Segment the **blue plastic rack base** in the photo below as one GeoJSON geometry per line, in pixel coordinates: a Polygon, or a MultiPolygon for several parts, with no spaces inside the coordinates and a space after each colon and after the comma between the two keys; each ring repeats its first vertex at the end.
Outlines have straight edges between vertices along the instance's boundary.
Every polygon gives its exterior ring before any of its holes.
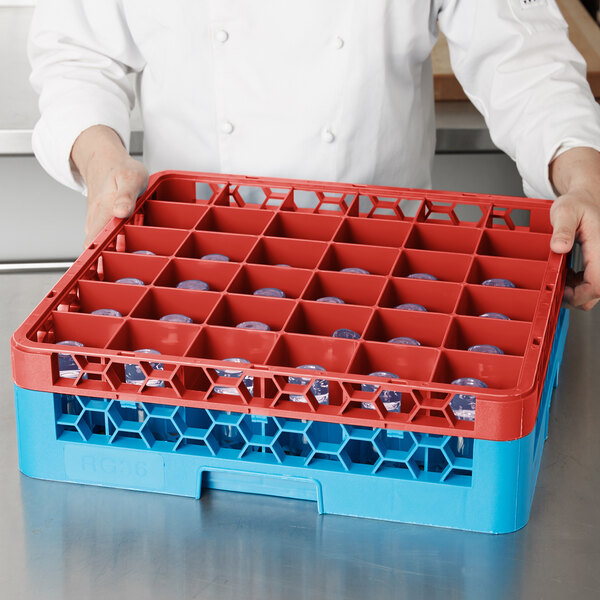
{"type": "Polygon", "coordinates": [[[508,533],[523,527],[528,520],[548,426],[550,404],[562,358],[568,326],[568,312],[560,312],[536,424],[532,433],[518,440],[501,442],[305,421],[140,403],[135,409],[118,401],[33,391],[15,387],[19,458],[19,467],[25,475],[43,479],[180,495],[199,499],[204,488],[273,495],[316,501],[320,513],[345,515],[493,533],[508,533]]]}

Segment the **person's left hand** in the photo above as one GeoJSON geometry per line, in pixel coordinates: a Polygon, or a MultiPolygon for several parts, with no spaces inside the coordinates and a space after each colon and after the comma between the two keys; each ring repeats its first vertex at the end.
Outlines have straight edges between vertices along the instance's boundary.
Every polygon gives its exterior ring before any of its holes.
{"type": "Polygon", "coordinates": [[[552,206],[550,215],[553,228],[553,233],[550,244],[551,250],[557,253],[566,253],[571,250],[575,241],[580,242],[583,255],[584,270],[580,272],[569,271],[564,294],[564,302],[572,307],[588,311],[600,301],[600,153],[590,148],[574,148],[560,155],[551,165],[551,177],[556,188],[561,194],[552,206]]]}

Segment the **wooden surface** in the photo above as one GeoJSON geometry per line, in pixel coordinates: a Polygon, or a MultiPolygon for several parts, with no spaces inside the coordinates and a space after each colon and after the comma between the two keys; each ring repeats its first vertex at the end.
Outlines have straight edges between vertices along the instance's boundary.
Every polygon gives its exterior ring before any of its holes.
{"type": "MultiPolygon", "coordinates": [[[[569,26],[569,36],[571,40],[587,61],[588,68],[588,80],[596,98],[600,98],[600,27],[587,12],[579,0],[556,0],[569,26]]],[[[454,75],[450,63],[448,45],[444,36],[441,33],[432,55],[435,99],[439,101],[465,100],[466,97],[454,75]]]]}

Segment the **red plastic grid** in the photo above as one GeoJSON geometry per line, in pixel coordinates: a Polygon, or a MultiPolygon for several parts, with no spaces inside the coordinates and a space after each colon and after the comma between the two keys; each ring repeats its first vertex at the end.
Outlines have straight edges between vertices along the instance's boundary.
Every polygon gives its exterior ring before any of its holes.
{"type": "Polygon", "coordinates": [[[12,337],[13,377],[18,386],[31,389],[247,412],[496,440],[515,439],[529,433],[534,423],[564,284],[565,257],[550,253],[549,201],[467,194],[206,174],[166,172],[154,175],[134,214],[125,221],[113,219],[12,337]],[[320,364],[326,373],[301,372],[304,380],[328,379],[330,403],[319,406],[307,385],[293,385],[287,381],[301,364],[320,364]],[[457,420],[450,406],[451,398],[460,391],[477,397],[475,421],[457,420]],[[81,373],[75,380],[58,376],[58,352],[72,355],[81,373]],[[242,357],[250,361],[240,377],[222,377],[223,358],[242,357]],[[382,390],[402,391],[401,412],[388,413],[378,396],[382,390]],[[138,364],[147,378],[140,385],[125,383],[124,365],[138,364]],[[488,383],[487,390],[448,385],[457,377],[475,377],[488,383]],[[176,285],[187,278],[208,282],[211,291],[179,290],[176,285]],[[134,353],[139,348],[158,349],[163,370],[155,370],[147,356],[134,353]],[[467,351],[474,344],[492,344],[504,349],[504,356],[467,351]],[[509,278],[517,288],[494,288],[481,285],[485,278],[509,278]],[[235,326],[250,319],[268,323],[270,331],[248,331],[235,326]],[[253,292],[266,286],[282,289],[286,298],[254,296],[253,292]],[[352,329],[361,337],[357,341],[330,337],[338,328],[352,329]],[[421,346],[392,345],[388,340],[402,335],[419,339],[421,346]],[[164,322],[158,319],[173,312],[188,315],[193,323],[164,322]],[[121,318],[90,315],[99,308],[115,308],[121,318]],[[394,308],[406,302],[424,305],[427,313],[394,308]],[[392,380],[369,377],[373,371],[390,371],[401,378],[392,380]],[[124,277],[139,277],[145,286],[114,283],[124,277]],[[479,317],[486,312],[503,312],[511,321],[479,317]],[[83,342],[83,348],[54,345],[69,338],[83,342]],[[230,257],[228,263],[201,258],[216,252],[230,257]],[[337,296],[344,304],[316,302],[324,296],[337,296]],[[433,274],[438,281],[411,278],[416,272],[433,274]],[[373,393],[361,389],[364,382],[380,385],[373,393]],[[348,268],[366,269],[370,274],[338,272],[348,268]],[[238,391],[237,395],[217,393],[225,385],[238,391]],[[253,377],[252,395],[242,381],[249,375],[253,377]],[[306,403],[290,401],[289,394],[305,396],[306,403]],[[164,381],[163,388],[147,384],[152,378],[164,381]],[[373,402],[375,410],[362,407],[362,402],[373,402]],[[519,226],[517,216],[527,220],[519,226]]]}

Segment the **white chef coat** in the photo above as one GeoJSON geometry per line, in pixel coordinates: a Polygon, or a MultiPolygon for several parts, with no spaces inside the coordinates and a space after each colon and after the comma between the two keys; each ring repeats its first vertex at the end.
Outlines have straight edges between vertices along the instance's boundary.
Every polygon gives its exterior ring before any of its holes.
{"type": "Polygon", "coordinates": [[[579,145],[600,149],[600,111],[585,80],[585,61],[567,39],[567,26],[553,0],[144,0],[38,0],[29,38],[32,86],[40,93],[41,117],[33,133],[33,149],[42,166],[62,184],[84,191],[82,181],[73,170],[68,156],[79,133],[96,123],[111,126],[128,146],[130,134],[129,116],[136,96],[130,73],[137,73],[137,94],[144,123],[144,160],[150,172],[166,169],[205,171],[413,187],[429,187],[435,143],[434,103],[430,54],[440,26],[448,39],[453,69],[472,102],[483,113],[495,144],[517,162],[528,196],[554,198],[547,167],[558,150],[579,145]]]}

